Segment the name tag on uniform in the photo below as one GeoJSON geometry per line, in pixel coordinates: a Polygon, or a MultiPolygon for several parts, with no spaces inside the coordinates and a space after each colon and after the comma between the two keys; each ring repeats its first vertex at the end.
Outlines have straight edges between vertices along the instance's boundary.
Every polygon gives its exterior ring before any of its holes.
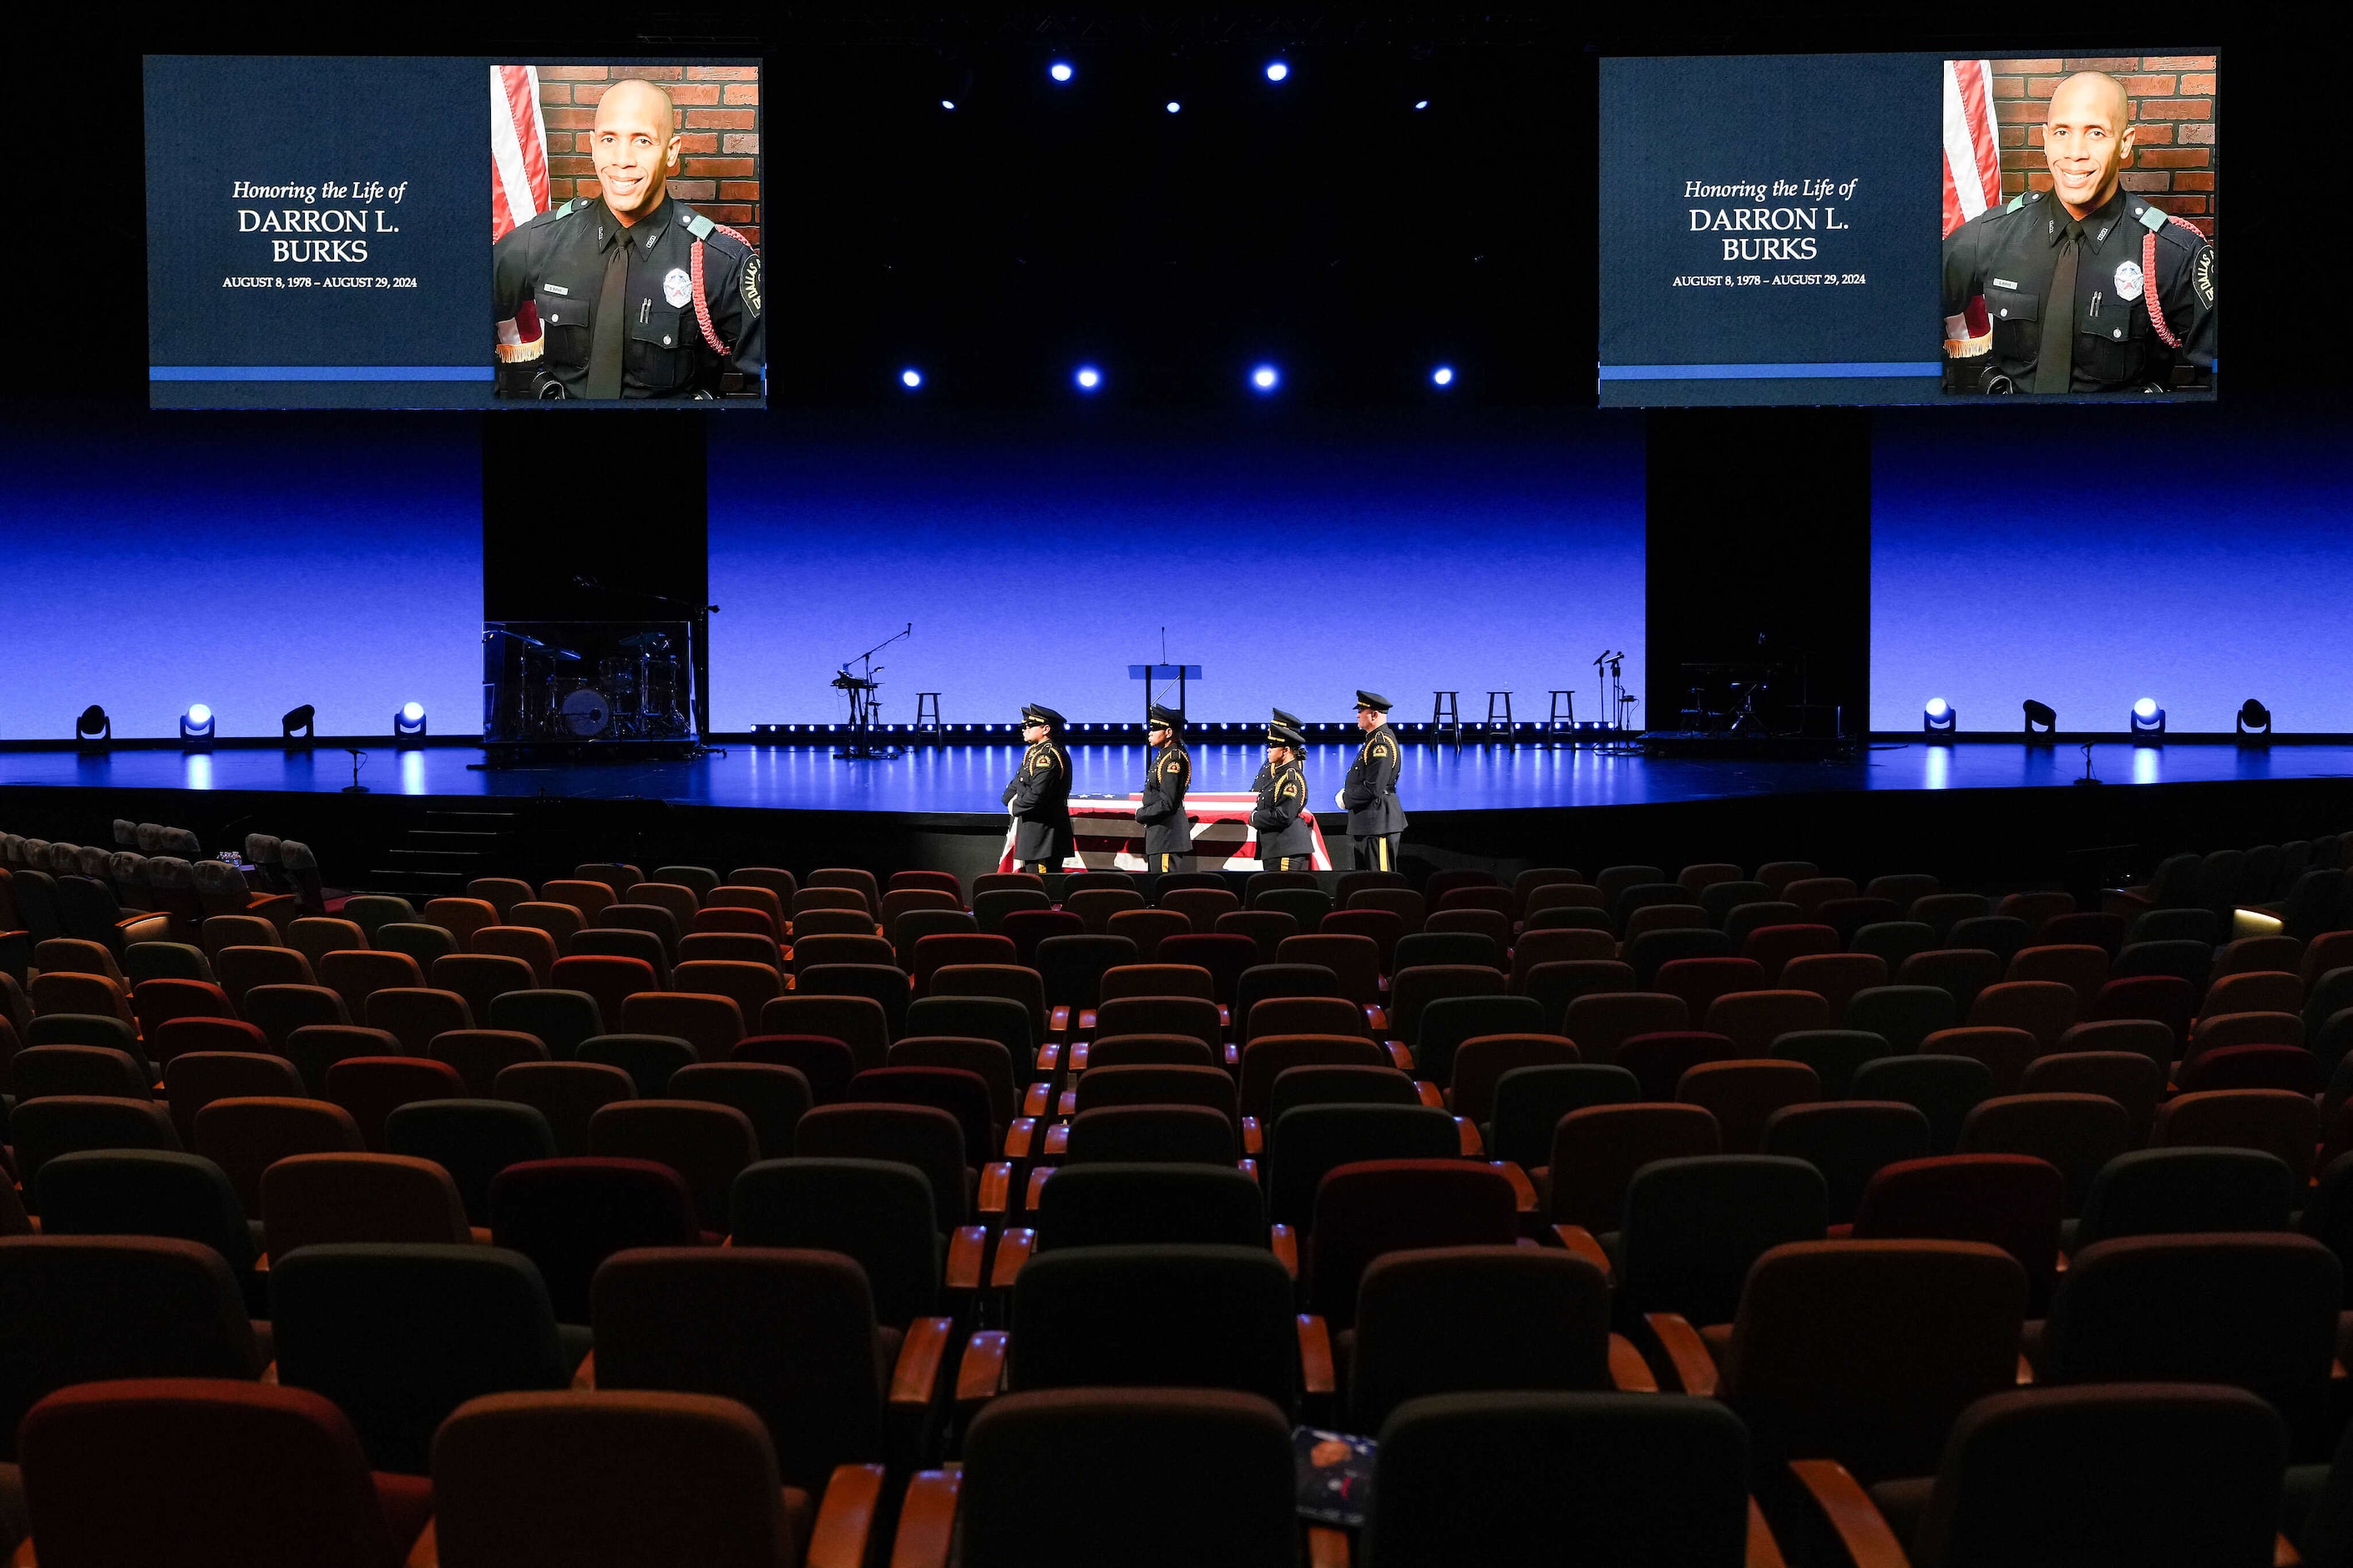
{"type": "Polygon", "coordinates": [[[568,289],[561,286],[551,283],[543,283],[539,285],[543,292],[560,296],[568,296],[568,289]]]}
{"type": "Polygon", "coordinates": [[[1989,280],[1996,287],[2015,289],[2020,287],[2013,281],[1998,278],[1994,278],[1989,280]]]}

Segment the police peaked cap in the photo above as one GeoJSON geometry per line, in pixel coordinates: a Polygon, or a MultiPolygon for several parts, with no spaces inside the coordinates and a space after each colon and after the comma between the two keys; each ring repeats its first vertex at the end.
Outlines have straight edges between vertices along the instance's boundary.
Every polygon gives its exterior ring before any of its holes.
{"type": "Polygon", "coordinates": [[[1360,689],[1356,692],[1356,706],[1360,710],[1372,710],[1386,713],[1394,707],[1390,700],[1379,694],[1360,689]]]}
{"type": "Polygon", "coordinates": [[[1278,723],[1270,726],[1266,740],[1269,745],[1293,748],[1303,748],[1305,743],[1303,736],[1299,730],[1292,726],[1278,723]]]}
{"type": "Polygon", "coordinates": [[[1165,728],[1174,731],[1181,731],[1184,722],[1183,716],[1163,705],[1154,704],[1149,708],[1147,728],[1165,728]]]}
{"type": "Polygon", "coordinates": [[[1272,708],[1271,711],[1271,724],[1278,726],[1288,726],[1295,730],[1301,726],[1303,721],[1298,716],[1278,708],[1272,708]]]}
{"type": "Polygon", "coordinates": [[[1058,732],[1066,727],[1066,721],[1063,716],[1053,709],[1039,704],[1032,703],[1023,706],[1022,716],[1025,722],[1041,722],[1058,732]]]}

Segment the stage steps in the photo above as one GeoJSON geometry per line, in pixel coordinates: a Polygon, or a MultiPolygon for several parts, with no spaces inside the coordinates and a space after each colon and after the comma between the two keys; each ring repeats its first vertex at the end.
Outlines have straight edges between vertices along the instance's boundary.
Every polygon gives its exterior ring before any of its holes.
{"type": "Polygon", "coordinates": [[[467,884],[475,878],[512,875],[520,863],[516,817],[510,812],[427,811],[423,826],[408,828],[402,843],[385,851],[386,864],[370,869],[366,885],[370,890],[426,897],[463,896],[467,884]]]}

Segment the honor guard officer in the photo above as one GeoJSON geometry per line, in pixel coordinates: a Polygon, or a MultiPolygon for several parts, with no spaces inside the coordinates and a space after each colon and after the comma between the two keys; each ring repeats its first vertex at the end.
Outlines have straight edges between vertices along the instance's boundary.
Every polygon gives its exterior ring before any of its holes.
{"type": "MultiPolygon", "coordinates": [[[[1297,716],[1278,708],[1271,708],[1270,725],[1303,732],[1303,721],[1297,716]]],[[[1263,791],[1271,775],[1272,763],[1263,761],[1250,785],[1253,793],[1263,791]]]]}
{"type": "Polygon", "coordinates": [[[2087,70],[2062,80],[2047,106],[2043,150],[2053,184],[2050,192],[2030,191],[1965,223],[1944,240],[1945,388],[1958,393],[2086,394],[2168,391],[2210,385],[2217,353],[2214,251],[2200,230],[2120,187],[2121,171],[2130,161],[2136,134],[2126,89],[2112,76],[2087,70]]]}
{"type": "Polygon", "coordinates": [[[1058,739],[1066,723],[1059,711],[1032,703],[1022,710],[1022,736],[1026,748],[1020,767],[1002,795],[1015,821],[1015,868],[1040,873],[1059,870],[1072,849],[1072,826],[1068,803],[1071,776],[1070,757],[1058,739]]]}
{"type": "Polygon", "coordinates": [[[1135,818],[1145,826],[1145,858],[1150,871],[1165,873],[1191,869],[1190,824],[1185,804],[1191,771],[1190,758],[1182,741],[1182,716],[1156,703],[1148,710],[1147,738],[1153,749],[1135,818]]]}
{"type": "Polygon", "coordinates": [[[1298,729],[1280,723],[1269,726],[1266,782],[1260,786],[1250,823],[1258,835],[1258,858],[1262,868],[1273,870],[1304,870],[1312,868],[1314,818],[1306,811],[1307,787],[1302,765],[1304,741],[1298,729]]]}
{"type": "Polygon", "coordinates": [[[669,94],[651,83],[630,78],[613,84],[597,104],[591,143],[601,195],[575,198],[512,229],[492,248],[497,396],[511,399],[700,399],[759,390],[765,364],[764,279],[759,257],[748,242],[667,194],[667,179],[678,171],[681,140],[669,94]]]}
{"type": "Polygon", "coordinates": [[[1348,813],[1348,826],[1358,868],[1396,871],[1399,840],[1407,821],[1396,792],[1400,759],[1398,741],[1387,720],[1393,703],[1379,694],[1360,690],[1356,694],[1356,721],[1366,737],[1339,794],[1338,805],[1348,813]]]}

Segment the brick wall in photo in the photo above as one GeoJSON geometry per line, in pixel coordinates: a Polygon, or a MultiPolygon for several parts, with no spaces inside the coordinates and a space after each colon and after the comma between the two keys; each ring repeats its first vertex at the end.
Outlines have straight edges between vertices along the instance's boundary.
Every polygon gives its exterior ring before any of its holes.
{"type": "Polygon", "coordinates": [[[2136,132],[2136,150],[2121,178],[2123,186],[2214,237],[2217,213],[2216,57],[2208,55],[1997,59],[1990,62],[1995,111],[2001,152],[2002,188],[2006,197],[2029,189],[2048,190],[2052,184],[2042,152],[2043,115],[2051,94],[2067,75],[2086,69],[2106,72],[2121,79],[2131,100],[2130,121],[2136,132]]]}
{"type": "Polygon", "coordinates": [[[632,77],[663,86],[673,100],[682,138],[680,172],[670,181],[669,191],[705,216],[744,235],[756,247],[762,239],[758,67],[752,66],[619,65],[603,66],[539,66],[540,98],[549,146],[550,199],[557,205],[575,196],[593,197],[598,193],[589,145],[596,103],[611,82],[632,77]]]}

